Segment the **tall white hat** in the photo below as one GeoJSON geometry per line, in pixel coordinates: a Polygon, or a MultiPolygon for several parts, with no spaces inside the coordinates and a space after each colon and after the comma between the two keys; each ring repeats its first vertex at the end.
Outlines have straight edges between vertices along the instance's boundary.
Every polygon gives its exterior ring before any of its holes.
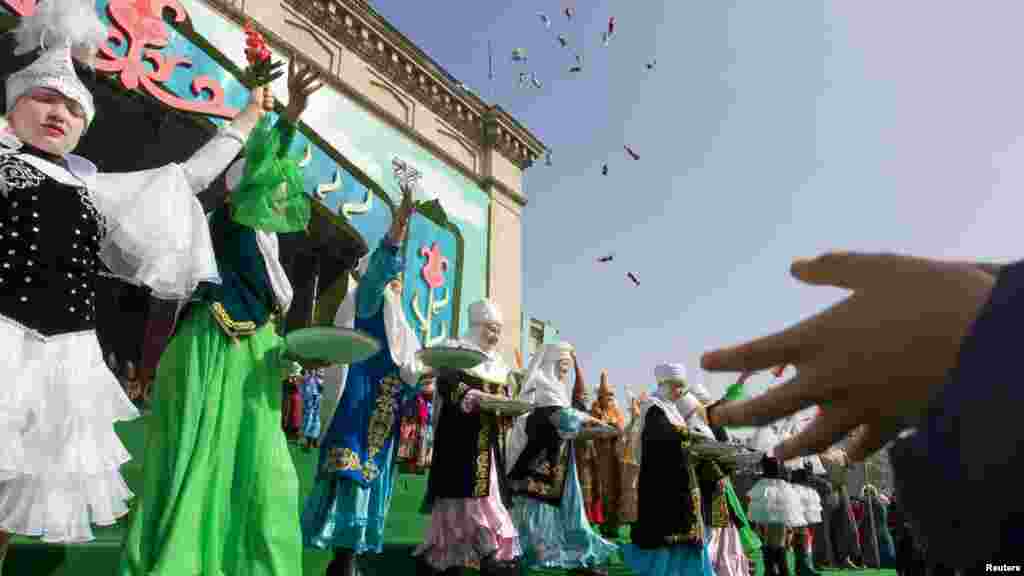
{"type": "Polygon", "coordinates": [[[53,89],[81,106],[85,114],[86,124],[91,124],[96,112],[93,96],[79,78],[75,70],[71,52],[89,59],[81,64],[90,65],[100,45],[107,41],[106,28],[99,19],[94,2],[90,0],[44,0],[37,7],[33,15],[23,18],[14,32],[16,42],[15,55],[21,55],[40,49],[42,54],[28,66],[10,75],[6,81],[6,111],[10,112],[19,98],[32,89],[39,88],[53,89]]]}

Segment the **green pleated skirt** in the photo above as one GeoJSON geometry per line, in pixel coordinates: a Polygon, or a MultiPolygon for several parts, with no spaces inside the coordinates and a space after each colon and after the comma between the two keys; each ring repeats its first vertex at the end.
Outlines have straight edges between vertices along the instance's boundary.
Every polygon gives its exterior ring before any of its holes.
{"type": "Polygon", "coordinates": [[[192,308],[161,358],[153,388],[152,412],[147,421],[143,490],[137,501],[121,558],[121,576],[292,576],[302,573],[302,552],[298,477],[281,428],[281,384],[285,370],[279,356],[280,338],[269,323],[256,334],[233,341],[225,335],[205,305],[192,308]]]}

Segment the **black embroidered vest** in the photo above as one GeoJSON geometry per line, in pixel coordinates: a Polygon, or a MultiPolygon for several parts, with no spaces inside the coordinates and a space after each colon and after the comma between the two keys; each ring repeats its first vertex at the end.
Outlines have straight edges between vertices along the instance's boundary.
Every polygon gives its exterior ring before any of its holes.
{"type": "Polygon", "coordinates": [[[70,184],[74,179],[69,175],[66,182],[57,180],[30,164],[43,156],[0,152],[0,315],[45,338],[95,329],[95,278],[102,269],[98,254],[105,227],[84,186],[70,184]]]}
{"type": "Polygon", "coordinates": [[[526,424],[527,444],[509,475],[509,484],[513,494],[529,497],[555,506],[559,506],[565,487],[569,463],[571,443],[564,441],[560,436],[557,428],[551,419],[562,407],[545,407],[533,411],[527,418],[526,424]]]}
{"type": "Polygon", "coordinates": [[[493,457],[498,459],[493,463],[499,474],[498,482],[505,504],[510,504],[505,497],[504,458],[503,440],[507,426],[506,419],[491,413],[478,411],[470,413],[463,412],[461,405],[466,394],[473,390],[505,396],[509,395],[507,385],[483,380],[466,372],[444,371],[437,376],[438,399],[443,405],[435,434],[434,450],[428,483],[430,498],[477,498],[489,496],[493,457]]]}

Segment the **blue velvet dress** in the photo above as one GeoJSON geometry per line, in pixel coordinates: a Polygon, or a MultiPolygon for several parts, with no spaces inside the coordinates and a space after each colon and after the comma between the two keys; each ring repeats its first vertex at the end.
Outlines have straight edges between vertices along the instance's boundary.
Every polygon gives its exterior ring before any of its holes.
{"type": "Polygon", "coordinates": [[[355,328],[369,334],[381,343],[382,349],[369,359],[350,366],[343,394],[321,446],[317,478],[311,495],[307,498],[302,515],[303,542],[305,546],[317,549],[344,548],[358,553],[382,553],[385,521],[389,508],[396,474],[395,455],[399,431],[398,412],[402,403],[415,393],[415,388],[405,384],[399,376],[399,368],[392,360],[383,317],[384,291],[389,281],[397,277],[405,266],[398,249],[385,239],[372,255],[370,263],[356,291],[356,309],[355,328]]]}

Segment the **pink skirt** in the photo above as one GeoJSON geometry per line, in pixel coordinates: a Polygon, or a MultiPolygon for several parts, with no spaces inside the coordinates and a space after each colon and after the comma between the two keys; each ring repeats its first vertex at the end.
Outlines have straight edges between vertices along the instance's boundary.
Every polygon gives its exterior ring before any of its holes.
{"type": "Polygon", "coordinates": [[[734,525],[726,528],[712,528],[708,549],[717,576],[751,576],[749,561],[744,552],[738,529],[734,525]]]}
{"type": "Polygon", "coordinates": [[[497,561],[511,561],[521,555],[518,533],[507,510],[501,501],[498,480],[498,472],[494,464],[497,459],[492,457],[489,496],[482,498],[438,498],[434,502],[425,540],[414,552],[413,556],[422,556],[435,570],[442,571],[452,567],[464,567],[479,569],[481,560],[494,555],[497,561]]]}

